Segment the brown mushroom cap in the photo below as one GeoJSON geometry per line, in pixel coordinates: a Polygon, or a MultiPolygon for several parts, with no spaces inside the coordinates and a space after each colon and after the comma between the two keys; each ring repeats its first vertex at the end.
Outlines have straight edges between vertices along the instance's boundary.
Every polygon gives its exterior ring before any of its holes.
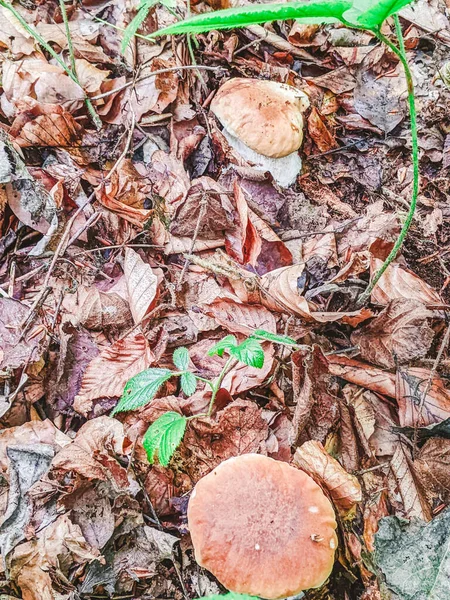
{"type": "Polygon", "coordinates": [[[300,148],[303,138],[303,118],[301,113],[309,106],[308,98],[303,92],[291,86],[270,81],[253,79],[233,78],[226,82],[219,90],[211,104],[211,109],[228,132],[239,139],[254,151],[267,157],[278,158],[286,156],[296,151],[300,148]]]}
{"type": "Polygon", "coordinates": [[[229,590],[270,599],[277,599],[296,594],[303,590],[321,586],[331,573],[337,543],[335,514],[331,504],[315,481],[304,472],[279,461],[255,454],[248,454],[226,460],[198,482],[191,496],[188,508],[188,521],[197,563],[206,568],[229,590]]]}

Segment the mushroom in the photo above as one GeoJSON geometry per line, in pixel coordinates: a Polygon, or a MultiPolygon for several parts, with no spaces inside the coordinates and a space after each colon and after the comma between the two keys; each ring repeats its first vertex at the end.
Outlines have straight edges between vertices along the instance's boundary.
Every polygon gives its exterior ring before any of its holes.
{"type": "Polygon", "coordinates": [[[233,78],[221,86],[211,104],[211,109],[223,126],[223,133],[230,145],[247,161],[253,163],[257,169],[270,172],[279,186],[286,187],[294,183],[301,169],[302,163],[298,152],[303,140],[303,113],[309,106],[308,97],[301,91],[291,86],[271,81],[241,78],[233,78]]]}
{"type": "Polygon", "coordinates": [[[333,567],[337,543],[335,514],[331,504],[320,488],[310,476],[286,463],[256,454],[247,454],[226,460],[197,483],[191,495],[188,507],[188,522],[197,563],[207,569],[229,590],[266,599],[278,599],[297,594],[304,590],[321,586],[329,576],[333,567]]]}

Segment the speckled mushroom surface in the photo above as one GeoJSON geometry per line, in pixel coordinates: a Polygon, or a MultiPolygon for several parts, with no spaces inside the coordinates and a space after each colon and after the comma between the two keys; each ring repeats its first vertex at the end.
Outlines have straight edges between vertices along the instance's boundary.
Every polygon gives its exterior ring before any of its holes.
{"type": "Polygon", "coordinates": [[[270,599],[284,598],[323,584],[331,573],[337,543],[335,514],[331,503],[311,477],[286,463],[255,454],[248,454],[226,460],[198,482],[191,496],[188,508],[188,521],[197,563],[211,572],[229,590],[270,599]]]}
{"type": "Polygon", "coordinates": [[[300,148],[303,138],[303,121],[302,112],[310,105],[307,96],[299,90],[291,86],[271,81],[240,78],[233,78],[220,87],[211,104],[211,109],[227,131],[258,153],[267,157],[278,158],[286,156],[296,151],[300,148]]]}

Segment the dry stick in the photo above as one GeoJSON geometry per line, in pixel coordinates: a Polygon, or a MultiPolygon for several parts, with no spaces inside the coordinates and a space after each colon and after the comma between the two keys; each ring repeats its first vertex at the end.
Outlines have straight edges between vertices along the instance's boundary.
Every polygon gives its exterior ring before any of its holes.
{"type": "Polygon", "coordinates": [[[430,371],[428,380],[421,397],[417,417],[414,424],[413,449],[414,455],[417,453],[418,435],[418,429],[422,414],[423,409],[428,393],[433,385],[433,381],[442,358],[444,352],[448,345],[450,338],[450,322],[448,325],[440,346],[435,360],[430,371]]]}
{"type": "Polygon", "coordinates": [[[154,77],[164,73],[175,72],[179,70],[185,70],[200,69],[214,71],[220,70],[224,70],[224,67],[220,67],[197,65],[179,65],[181,66],[172,67],[156,70],[141,78],[139,78],[135,81],[130,81],[117,88],[108,91],[90,98],[92,100],[98,100],[109,96],[124,90],[134,85],[151,77],[154,77]]]}
{"type": "MultiPolygon", "coordinates": [[[[27,316],[22,321],[19,326],[26,331],[26,325],[30,319],[37,305],[38,305],[42,298],[46,293],[52,273],[60,256],[67,248],[66,243],[69,237],[72,226],[79,214],[92,202],[95,197],[95,192],[93,192],[85,202],[79,207],[66,224],[65,230],[54,254],[45,279],[42,290],[38,295],[34,303],[27,316]]],[[[131,143],[135,122],[135,115],[132,113],[132,122],[125,146],[123,151],[116,162],[113,167],[106,176],[103,183],[107,181],[118,168],[128,152],[131,143]]]]}

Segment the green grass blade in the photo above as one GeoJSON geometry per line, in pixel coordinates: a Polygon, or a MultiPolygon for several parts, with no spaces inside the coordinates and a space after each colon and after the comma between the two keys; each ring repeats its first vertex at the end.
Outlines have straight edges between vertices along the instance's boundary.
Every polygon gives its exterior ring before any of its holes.
{"type": "Polygon", "coordinates": [[[136,15],[126,28],[124,34],[121,44],[121,51],[123,55],[131,40],[135,35],[145,20],[151,8],[157,4],[158,0],[150,0],[147,2],[142,3],[136,15]]]}
{"type": "Polygon", "coordinates": [[[302,2],[296,1],[285,4],[270,4],[246,6],[202,14],[165,28],[154,33],[149,38],[166,35],[172,35],[186,33],[200,33],[206,31],[242,27],[278,20],[296,19],[300,21],[303,17],[310,22],[312,17],[317,23],[328,22],[332,19],[340,20],[344,12],[350,9],[352,5],[352,0],[311,0],[302,2]]]}

